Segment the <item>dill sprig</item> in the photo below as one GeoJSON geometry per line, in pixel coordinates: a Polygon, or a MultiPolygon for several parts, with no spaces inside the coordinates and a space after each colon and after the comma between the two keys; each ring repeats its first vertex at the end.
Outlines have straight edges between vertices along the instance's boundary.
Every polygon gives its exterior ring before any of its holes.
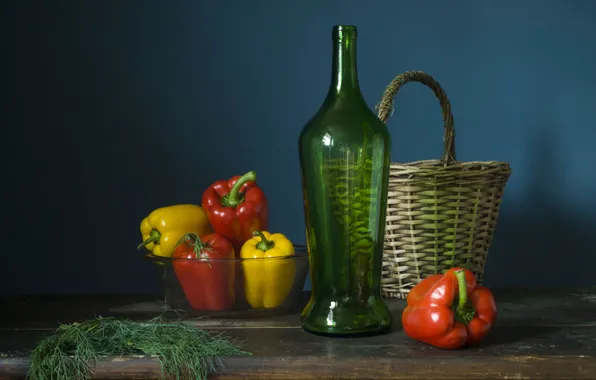
{"type": "Polygon", "coordinates": [[[206,379],[209,372],[216,371],[225,356],[240,355],[249,355],[220,334],[212,334],[178,321],[171,321],[158,317],[146,322],[138,322],[107,317],[101,317],[79,323],[61,324],[54,334],[43,339],[33,350],[31,356],[31,363],[27,378],[31,380],[88,380],[90,371],[104,357],[137,355],[155,357],[160,361],[162,369],[162,378],[189,379],[206,379]]]}

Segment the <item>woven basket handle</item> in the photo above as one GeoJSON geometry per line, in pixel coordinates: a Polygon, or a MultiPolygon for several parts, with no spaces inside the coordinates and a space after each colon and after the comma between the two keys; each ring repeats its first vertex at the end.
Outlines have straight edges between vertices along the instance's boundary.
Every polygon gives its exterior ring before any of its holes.
{"type": "Polygon", "coordinates": [[[444,125],[444,135],[443,140],[444,150],[441,158],[441,162],[446,165],[456,163],[454,119],[451,110],[451,106],[447,96],[439,84],[434,78],[422,71],[408,71],[396,76],[386,89],[380,102],[376,107],[378,113],[378,117],[386,124],[393,111],[393,107],[394,99],[401,87],[408,82],[419,82],[431,88],[438,99],[442,109],[444,125]]]}

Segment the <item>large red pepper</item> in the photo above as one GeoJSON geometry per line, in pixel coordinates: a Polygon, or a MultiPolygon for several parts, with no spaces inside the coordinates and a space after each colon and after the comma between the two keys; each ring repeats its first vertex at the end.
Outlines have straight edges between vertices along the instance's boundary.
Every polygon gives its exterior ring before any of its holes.
{"type": "Polygon", "coordinates": [[[220,180],[215,182],[203,192],[202,205],[215,232],[230,240],[238,255],[243,244],[252,237],[253,231],[268,230],[268,205],[264,192],[256,185],[256,173],[252,171],[240,176],[235,176],[227,180],[220,180]]]}
{"type": "Polygon", "coordinates": [[[443,274],[429,276],[408,292],[407,305],[402,315],[402,323],[405,333],[411,338],[438,348],[449,349],[456,349],[476,343],[487,335],[496,319],[497,313],[496,303],[490,289],[478,285],[474,274],[467,269],[451,268],[443,274]]]}
{"type": "Polygon", "coordinates": [[[192,308],[198,310],[224,311],[232,308],[235,300],[235,291],[234,287],[235,275],[235,252],[230,242],[220,235],[215,233],[206,235],[200,237],[192,233],[184,236],[172,254],[173,267],[185,295],[192,308]]]}

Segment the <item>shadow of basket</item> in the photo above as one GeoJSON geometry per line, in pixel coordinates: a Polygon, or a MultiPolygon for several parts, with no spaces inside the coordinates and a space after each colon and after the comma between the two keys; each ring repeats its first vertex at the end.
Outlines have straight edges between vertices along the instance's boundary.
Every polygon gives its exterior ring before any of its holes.
{"type": "Polygon", "coordinates": [[[418,82],[429,87],[440,101],[444,123],[443,154],[439,160],[425,160],[402,164],[392,162],[390,167],[381,286],[383,296],[387,298],[405,298],[411,288],[430,275],[438,274],[452,267],[457,266],[470,269],[482,283],[484,268],[499,213],[502,196],[511,172],[509,163],[492,161],[476,162],[458,162],[456,158],[454,122],[449,100],[438,82],[428,74],[420,71],[409,71],[397,76],[386,89],[377,109],[378,117],[386,124],[392,111],[394,99],[401,87],[407,82],[418,82]]]}

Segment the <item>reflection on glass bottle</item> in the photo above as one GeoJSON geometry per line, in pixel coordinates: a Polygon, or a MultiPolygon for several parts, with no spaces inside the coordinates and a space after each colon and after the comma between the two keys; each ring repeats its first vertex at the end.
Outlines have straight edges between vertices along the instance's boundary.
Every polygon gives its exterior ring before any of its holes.
{"type": "Polygon", "coordinates": [[[299,139],[299,151],[307,237],[310,256],[312,287],[312,298],[301,314],[303,328],[312,332],[331,335],[350,335],[379,333],[387,330],[392,324],[391,314],[381,296],[380,285],[391,140],[388,130],[364,101],[359,87],[356,63],[356,26],[334,26],[333,31],[333,53],[331,85],[326,99],[317,113],[304,127],[299,139]]]}

